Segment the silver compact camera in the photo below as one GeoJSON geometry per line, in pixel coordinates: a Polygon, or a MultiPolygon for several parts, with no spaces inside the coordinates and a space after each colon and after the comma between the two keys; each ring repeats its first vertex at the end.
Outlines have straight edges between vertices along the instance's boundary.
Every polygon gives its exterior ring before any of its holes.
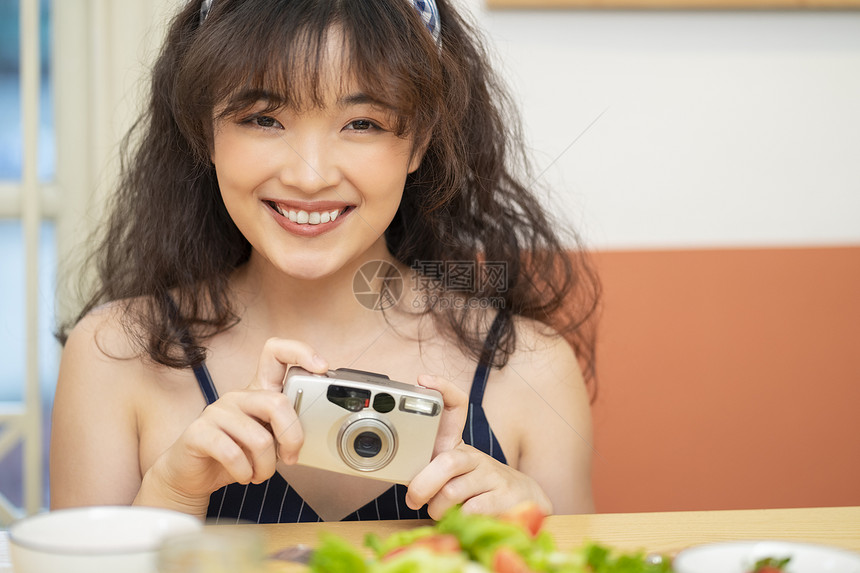
{"type": "Polygon", "coordinates": [[[385,375],[343,368],[330,371],[324,375],[313,374],[302,368],[294,366],[288,370],[284,390],[299,417],[305,438],[296,463],[322,469],[403,484],[407,484],[430,461],[443,407],[443,399],[438,391],[391,380],[385,375]]]}

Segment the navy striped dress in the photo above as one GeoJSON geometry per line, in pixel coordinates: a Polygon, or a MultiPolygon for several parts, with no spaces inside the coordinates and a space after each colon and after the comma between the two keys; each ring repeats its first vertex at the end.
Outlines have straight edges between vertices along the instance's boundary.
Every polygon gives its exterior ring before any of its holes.
{"type": "MultiPolygon", "coordinates": [[[[284,523],[321,521],[320,517],[284,479],[279,473],[275,472],[272,477],[260,484],[230,484],[212,493],[206,517],[217,523],[284,523]]],[[[490,427],[482,406],[483,394],[490,371],[498,335],[505,319],[503,313],[499,313],[494,321],[486,340],[483,354],[473,378],[469,400],[467,418],[463,433],[464,441],[503,463],[507,463],[503,452],[490,427]]],[[[426,505],[418,510],[412,510],[405,504],[406,485],[395,484],[378,497],[344,518],[345,521],[408,519],[429,519],[426,505]]],[[[194,374],[209,405],[219,397],[205,363],[194,368],[194,374]]]]}

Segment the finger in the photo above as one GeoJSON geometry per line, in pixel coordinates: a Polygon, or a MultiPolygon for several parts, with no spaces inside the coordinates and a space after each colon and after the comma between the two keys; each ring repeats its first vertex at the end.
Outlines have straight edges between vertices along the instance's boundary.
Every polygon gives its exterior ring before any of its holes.
{"type": "Polygon", "coordinates": [[[270,421],[272,432],[277,442],[278,452],[278,457],[288,464],[294,464],[297,460],[299,452],[303,444],[304,438],[303,430],[300,421],[288,399],[281,393],[287,406],[278,409],[271,417],[270,421]]]}
{"type": "MultiPolygon", "coordinates": [[[[294,463],[303,443],[303,430],[296,414],[288,398],[282,392],[268,391],[251,391],[227,394],[218,402],[212,405],[218,405],[220,401],[228,402],[232,401],[234,406],[240,410],[243,414],[258,423],[269,424],[270,438],[274,438],[274,442],[276,454],[286,463],[294,463]]],[[[231,406],[225,403],[225,409],[231,406]]]]}
{"type": "Polygon", "coordinates": [[[215,427],[210,427],[204,435],[198,434],[191,438],[189,445],[194,455],[204,458],[210,458],[220,465],[229,477],[230,481],[241,483],[248,483],[253,475],[252,465],[245,451],[229,436],[215,427]]]}
{"type": "Polygon", "coordinates": [[[247,454],[231,437],[223,433],[216,438],[217,446],[212,455],[212,458],[223,467],[224,471],[229,475],[231,480],[237,483],[248,484],[252,479],[254,474],[253,465],[247,454]]]}
{"type": "Polygon", "coordinates": [[[483,475],[484,472],[476,471],[455,478],[447,483],[438,493],[429,500],[427,510],[431,518],[438,520],[453,506],[460,505],[464,513],[492,514],[492,497],[498,497],[485,479],[481,479],[477,474],[483,475]]]}
{"type": "Polygon", "coordinates": [[[298,365],[313,373],[324,374],[328,369],[328,364],[308,345],[298,341],[276,338],[270,338],[264,345],[258,364],[256,375],[248,389],[265,389],[281,391],[286,373],[289,365],[298,365]]]}
{"type": "MultiPolygon", "coordinates": [[[[210,423],[219,431],[224,434],[230,439],[243,451],[250,466],[250,474],[245,482],[260,483],[271,476],[274,472],[277,459],[275,438],[270,430],[265,426],[263,421],[241,409],[228,408],[221,408],[220,416],[211,416],[210,423]]],[[[246,393],[246,399],[243,405],[247,407],[249,402],[253,402],[254,394],[246,393]]]]}
{"type": "Polygon", "coordinates": [[[456,478],[473,471],[477,468],[480,457],[473,454],[478,452],[469,446],[461,445],[455,449],[442,453],[436,457],[412,479],[408,486],[406,497],[406,504],[413,509],[418,509],[437,495],[444,486],[456,478]]]}
{"type": "Polygon", "coordinates": [[[462,442],[462,435],[467,415],[468,397],[461,389],[451,382],[443,378],[427,375],[419,375],[418,380],[419,385],[439,391],[443,398],[444,406],[436,439],[434,445],[433,458],[440,453],[454,449],[462,442]]]}
{"type": "MultiPolygon", "coordinates": [[[[499,490],[485,489],[481,491],[477,491],[472,495],[456,503],[461,506],[461,511],[466,514],[498,515],[512,506],[507,495],[499,490]]],[[[433,499],[428,506],[428,512],[431,516],[438,515],[441,517],[453,504],[445,505],[440,504],[438,507],[433,499]]]]}

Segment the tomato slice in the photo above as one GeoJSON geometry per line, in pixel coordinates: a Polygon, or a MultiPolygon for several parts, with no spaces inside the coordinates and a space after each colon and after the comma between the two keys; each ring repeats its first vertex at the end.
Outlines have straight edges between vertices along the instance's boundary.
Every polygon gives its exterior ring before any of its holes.
{"type": "Polygon", "coordinates": [[[502,513],[499,517],[500,519],[520,525],[533,536],[537,535],[547,514],[534,502],[523,502],[502,513]]]}
{"type": "Polygon", "coordinates": [[[505,547],[501,547],[494,553],[492,566],[495,573],[533,573],[523,558],[516,552],[512,549],[505,547]]]}

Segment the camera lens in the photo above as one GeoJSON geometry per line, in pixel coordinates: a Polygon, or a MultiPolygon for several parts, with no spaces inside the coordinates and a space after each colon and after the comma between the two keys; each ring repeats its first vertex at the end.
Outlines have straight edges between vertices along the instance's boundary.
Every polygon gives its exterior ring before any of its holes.
{"type": "Polygon", "coordinates": [[[370,458],[378,455],[382,447],[382,439],[376,434],[368,430],[357,435],[353,445],[355,453],[364,458],[370,458]]]}
{"type": "Polygon", "coordinates": [[[363,472],[371,472],[379,470],[387,466],[393,460],[397,447],[397,440],[395,431],[386,421],[376,414],[356,413],[349,417],[340,429],[337,438],[337,449],[341,458],[350,468],[363,472]]]}

